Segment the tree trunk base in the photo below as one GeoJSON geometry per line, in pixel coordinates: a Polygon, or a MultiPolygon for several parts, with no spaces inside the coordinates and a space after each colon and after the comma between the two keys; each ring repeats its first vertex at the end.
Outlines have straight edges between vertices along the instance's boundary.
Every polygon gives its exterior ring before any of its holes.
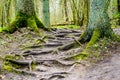
{"type": "Polygon", "coordinates": [[[38,32],[39,32],[38,29],[39,28],[46,30],[50,30],[47,28],[46,28],[36,16],[37,15],[31,16],[29,16],[25,14],[19,12],[16,17],[14,21],[13,22],[8,25],[10,26],[4,27],[2,31],[9,32],[7,33],[12,33],[18,29],[19,28],[26,27],[30,27],[33,31],[38,32]]]}
{"type": "MultiPolygon", "coordinates": [[[[102,34],[100,30],[101,29],[96,28],[93,32],[93,34],[90,39],[90,40],[87,44],[83,52],[80,53],[76,55],[72,56],[68,58],[65,59],[73,59],[80,60],[85,59],[89,57],[91,52],[90,53],[91,49],[91,45],[92,46],[98,41],[99,41],[100,38],[104,38],[105,37],[112,40],[112,41],[116,41],[120,42],[120,36],[115,34],[114,32],[108,31],[109,33],[109,37],[108,35],[102,36],[101,37],[102,34]]],[[[86,37],[84,33],[83,32],[83,36],[82,34],[79,40],[79,41],[83,39],[82,38],[86,39],[83,37],[86,37]]],[[[83,42],[82,40],[81,42],[83,42]]],[[[88,39],[89,39],[89,38],[88,37],[88,39]]],[[[86,40],[87,42],[87,39],[86,40]]],[[[74,42],[74,44],[75,44],[75,43],[74,42]]]]}

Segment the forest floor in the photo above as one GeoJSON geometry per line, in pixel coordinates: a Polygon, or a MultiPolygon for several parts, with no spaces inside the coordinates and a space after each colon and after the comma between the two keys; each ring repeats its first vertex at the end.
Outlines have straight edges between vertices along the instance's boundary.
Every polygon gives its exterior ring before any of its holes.
{"type": "MultiPolygon", "coordinates": [[[[0,57],[3,56],[8,56],[15,55],[12,57],[13,59],[4,60],[0,59],[0,80],[120,80],[120,53],[120,43],[116,42],[111,42],[111,44],[110,45],[105,47],[104,50],[100,50],[100,52],[104,57],[98,56],[100,57],[94,57],[86,61],[84,59],[83,61],[67,60],[64,58],[69,57],[75,55],[83,51],[85,44],[80,46],[79,48],[75,48],[68,50],[59,50],[60,47],[70,43],[70,42],[75,41],[77,40],[83,31],[79,30],[58,29],[55,29],[51,32],[46,32],[40,31],[43,32],[40,37],[34,33],[35,32],[30,31],[25,28],[23,28],[19,30],[12,34],[1,33],[0,36],[0,57]],[[6,61],[19,65],[18,67],[12,65],[12,68],[13,72],[9,72],[5,69],[9,69],[10,64],[6,61]],[[16,56],[21,56],[19,60],[16,56]],[[15,72],[20,72],[18,73],[15,72]]],[[[115,32],[120,35],[120,29],[118,28],[113,30],[115,31],[115,32]]],[[[97,51],[94,52],[97,53],[97,51]]]]}

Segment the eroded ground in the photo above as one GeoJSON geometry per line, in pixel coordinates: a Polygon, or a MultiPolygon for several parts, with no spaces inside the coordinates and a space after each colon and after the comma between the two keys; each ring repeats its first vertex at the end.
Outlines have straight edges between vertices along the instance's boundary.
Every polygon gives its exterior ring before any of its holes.
{"type": "MultiPolygon", "coordinates": [[[[21,74],[11,73],[6,71],[3,73],[1,73],[1,79],[4,80],[120,80],[120,68],[119,70],[120,64],[120,44],[118,43],[113,43],[113,47],[111,47],[108,49],[111,53],[111,55],[100,61],[96,63],[90,63],[86,61],[81,61],[76,64],[75,61],[71,60],[64,60],[65,57],[69,57],[69,56],[77,54],[78,52],[82,52],[84,45],[81,46],[81,47],[68,50],[67,51],[67,47],[63,50],[59,50],[60,47],[73,41],[76,41],[79,37],[83,31],[77,30],[60,29],[58,30],[54,29],[53,32],[43,32],[42,36],[38,36],[33,33],[33,32],[28,30],[25,28],[15,32],[14,34],[6,34],[4,33],[0,34],[0,54],[3,55],[7,54],[11,55],[12,54],[19,55],[23,55],[23,57],[19,60],[13,60],[13,62],[18,64],[22,65],[22,67],[18,69],[14,69],[17,71],[21,73],[23,74],[21,74]],[[33,70],[31,66],[34,61],[37,64],[33,67],[35,68],[33,70]]],[[[115,33],[116,31],[119,35],[119,29],[115,29],[115,33]]],[[[1,61],[1,65],[2,67],[2,63],[1,61]]],[[[104,53],[105,52],[101,53],[104,54],[104,53]]]]}

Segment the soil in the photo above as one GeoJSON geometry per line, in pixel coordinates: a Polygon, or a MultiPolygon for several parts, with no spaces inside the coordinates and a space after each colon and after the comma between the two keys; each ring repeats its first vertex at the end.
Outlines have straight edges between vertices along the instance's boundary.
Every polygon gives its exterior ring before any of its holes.
{"type": "MultiPolygon", "coordinates": [[[[88,61],[78,61],[76,65],[76,61],[72,60],[66,60],[63,58],[78,54],[79,53],[83,51],[84,47],[84,45],[83,45],[78,48],[76,48],[68,50],[59,50],[60,47],[70,43],[77,40],[83,31],[78,30],[60,29],[53,29],[53,31],[52,32],[48,32],[40,31],[42,32],[41,36],[36,35],[35,33],[25,28],[22,28],[12,34],[1,33],[0,36],[0,55],[2,56],[7,54],[10,55],[23,55],[23,57],[19,60],[13,60],[12,62],[23,65],[22,68],[16,69],[15,70],[21,73],[18,74],[13,72],[9,72],[5,70],[4,73],[0,73],[0,80],[120,80],[120,68],[119,70],[120,64],[120,44],[118,43],[113,44],[114,47],[109,47],[108,51],[112,53],[111,54],[108,58],[108,56],[102,60],[96,63],[92,63],[88,61]],[[34,67],[34,69],[30,69],[32,68],[31,66],[33,61],[37,63],[36,64],[34,67]]],[[[120,32],[119,34],[120,29],[114,29],[115,32],[120,35],[120,32]]],[[[3,65],[1,60],[0,63],[0,68],[2,68],[1,66],[3,65]]]]}

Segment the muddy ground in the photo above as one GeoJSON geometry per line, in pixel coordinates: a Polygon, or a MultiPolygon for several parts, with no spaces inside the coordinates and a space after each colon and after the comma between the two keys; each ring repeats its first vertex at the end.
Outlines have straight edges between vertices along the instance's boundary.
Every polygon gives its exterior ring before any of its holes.
{"type": "MultiPolygon", "coordinates": [[[[104,59],[99,61],[96,63],[91,62],[87,61],[77,61],[77,65],[75,60],[66,60],[63,58],[78,54],[79,53],[83,51],[85,45],[83,45],[78,48],[67,50],[68,47],[67,47],[63,49],[59,50],[61,46],[63,46],[77,40],[83,31],[77,30],[59,29],[55,29],[51,32],[46,32],[40,31],[44,33],[41,34],[41,36],[36,35],[35,33],[25,28],[23,28],[19,30],[12,34],[1,33],[0,36],[0,55],[2,55],[2,56],[6,54],[13,55],[13,54],[18,55],[22,55],[22,58],[19,60],[13,59],[13,61],[11,62],[16,63],[22,65],[22,67],[18,69],[14,68],[14,70],[20,72],[19,74],[15,73],[7,72],[9,71],[4,70],[4,73],[0,73],[0,80],[120,80],[120,68],[119,70],[120,64],[120,44],[118,43],[113,43],[112,46],[114,47],[109,47],[108,52],[110,52],[110,55],[105,58],[104,59]],[[33,69],[31,67],[33,62],[35,62],[36,63],[33,69]]],[[[119,33],[120,29],[114,29],[114,30],[118,35],[119,33]]],[[[1,60],[0,64],[1,66],[3,65],[2,60],[1,60]]],[[[103,53],[101,54],[104,54],[104,50],[103,53]]]]}

